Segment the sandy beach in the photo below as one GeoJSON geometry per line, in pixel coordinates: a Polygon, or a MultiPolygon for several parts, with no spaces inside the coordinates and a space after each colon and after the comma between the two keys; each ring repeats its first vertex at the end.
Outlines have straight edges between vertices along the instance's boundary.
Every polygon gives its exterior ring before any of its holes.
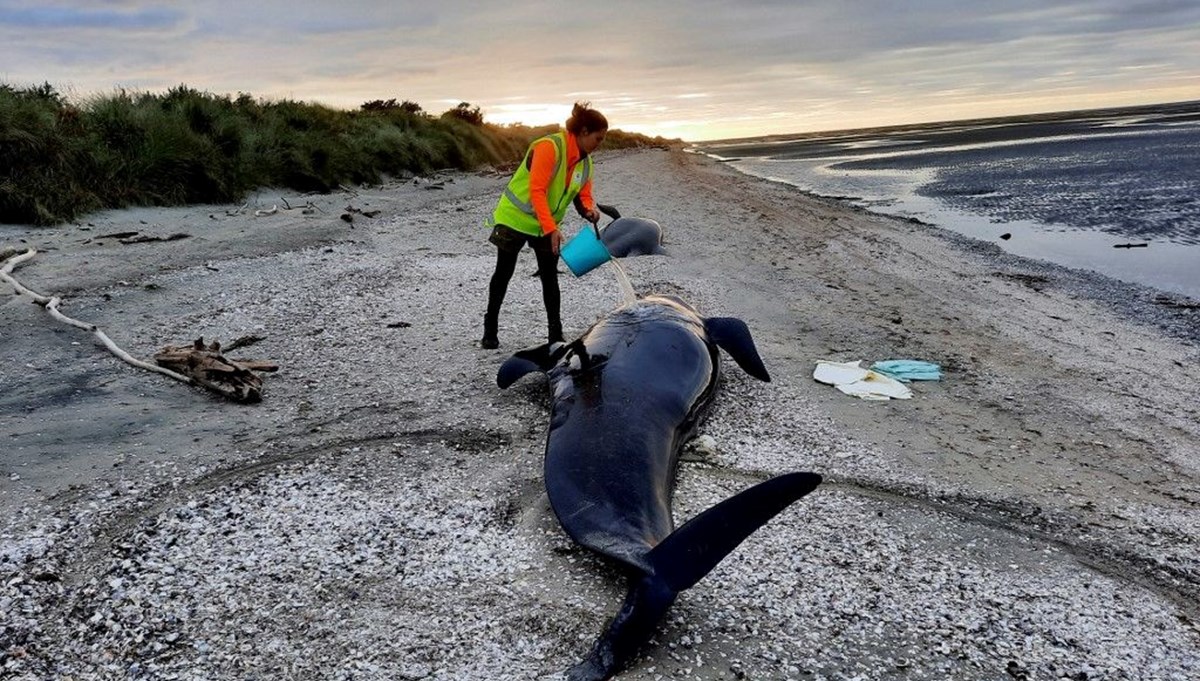
{"type": "MultiPolygon", "coordinates": [[[[483,225],[507,176],[483,172],[409,179],[322,196],[262,191],[245,205],[116,210],[54,228],[0,227],[0,247],[40,252],[13,272],[26,287],[65,298],[64,313],[98,325],[135,357],[194,340],[261,339],[230,356],[275,361],[259,405],[241,405],[120,362],[84,332],[59,323],[23,296],[6,295],[0,311],[0,679],[553,679],[581,658],[625,596],[622,575],[568,540],[550,511],[540,480],[549,401],[544,382],[532,376],[501,392],[495,371],[510,353],[544,340],[544,316],[532,252],[523,254],[501,317],[499,351],[478,347],[493,250],[483,225]],[[177,240],[121,243],[127,233],[177,240]]],[[[699,431],[707,444],[681,464],[675,501],[677,523],[773,473],[815,470],[826,482],[759,531],[671,608],[652,645],[619,679],[1200,679],[1200,308],[1192,301],[1015,256],[928,225],[887,218],[746,176],[703,156],[648,149],[597,155],[597,200],[663,224],[669,254],[622,261],[637,293],[673,293],[707,314],[746,320],[773,381],[760,384],[726,360],[713,412],[699,431]],[[911,400],[863,402],[811,379],[816,361],[919,359],[942,365],[942,381],[913,383],[911,400]]],[[[578,279],[561,267],[565,335],[576,336],[621,300],[607,265],[578,279]]]]}

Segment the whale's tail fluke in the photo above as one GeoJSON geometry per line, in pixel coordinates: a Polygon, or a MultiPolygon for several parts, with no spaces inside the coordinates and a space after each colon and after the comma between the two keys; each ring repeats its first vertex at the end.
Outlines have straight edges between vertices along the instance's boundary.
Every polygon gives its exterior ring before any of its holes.
{"type": "Polygon", "coordinates": [[[704,511],[677,529],[651,550],[649,556],[657,575],[661,577],[677,592],[694,585],[751,534],[784,509],[816,488],[822,480],[820,474],[804,472],[780,475],[758,484],[704,511]]]}
{"type": "Polygon", "coordinates": [[[644,643],[651,638],[657,623],[679,594],[664,581],[655,575],[645,575],[632,581],[624,603],[603,634],[596,642],[586,658],[567,672],[567,681],[602,681],[609,678],[623,667],[633,658],[644,643]]]}
{"type": "Polygon", "coordinates": [[[625,602],[585,660],[568,671],[569,681],[602,681],[623,668],[651,636],[657,623],[681,591],[694,585],[751,534],[792,503],[814,490],[822,480],[816,473],[791,473],[772,478],[723,501],[693,518],[673,532],[649,552],[648,558],[655,572],[633,577],[625,602]]]}

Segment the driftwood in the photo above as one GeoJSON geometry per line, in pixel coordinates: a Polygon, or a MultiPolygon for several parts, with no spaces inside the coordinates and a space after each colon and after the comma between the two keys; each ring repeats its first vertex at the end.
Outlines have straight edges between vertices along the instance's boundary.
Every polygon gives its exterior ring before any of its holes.
{"type": "Polygon", "coordinates": [[[1188,310],[1196,309],[1200,311],[1200,302],[1193,302],[1181,299],[1174,299],[1169,296],[1159,295],[1152,301],[1156,304],[1172,308],[1188,310]]]}
{"type": "Polygon", "coordinates": [[[177,233],[166,236],[141,235],[138,231],[125,231],[100,235],[86,240],[82,243],[91,243],[95,241],[114,239],[120,243],[127,245],[152,242],[172,241],[189,238],[192,236],[186,233],[177,233]]]}
{"type": "MultiPolygon", "coordinates": [[[[184,383],[201,385],[240,402],[256,402],[261,400],[261,381],[252,371],[275,371],[278,367],[274,363],[258,361],[230,361],[220,355],[220,346],[217,342],[205,347],[201,338],[189,346],[169,347],[155,356],[157,365],[134,358],[118,346],[96,325],[68,317],[59,310],[62,300],[57,296],[45,296],[26,287],[10,274],[16,266],[34,257],[36,250],[32,249],[16,255],[12,249],[5,249],[0,255],[0,279],[11,285],[17,294],[27,296],[46,309],[51,316],[66,324],[92,333],[113,354],[128,364],[164,375],[184,383]]],[[[246,336],[234,342],[235,346],[250,345],[262,339],[254,336],[246,336]]]]}
{"type": "Polygon", "coordinates": [[[192,383],[191,379],[168,369],[136,359],[119,347],[96,325],[74,319],[65,315],[58,309],[61,303],[61,298],[42,295],[27,288],[11,275],[12,270],[20,263],[30,259],[38,252],[34,249],[29,249],[23,253],[9,259],[0,270],[0,278],[9,283],[18,294],[26,295],[45,308],[49,314],[59,321],[92,333],[98,339],[116,356],[129,364],[161,374],[186,383],[192,383]]]}
{"type": "Polygon", "coordinates": [[[345,209],[346,213],[351,214],[360,214],[371,219],[377,217],[381,214],[382,210],[363,210],[348,204],[345,209]]]}
{"type": "Polygon", "coordinates": [[[220,344],[216,342],[206,345],[202,337],[190,345],[178,346],[168,346],[153,357],[157,363],[174,371],[188,376],[196,383],[236,401],[248,403],[261,401],[262,380],[253,371],[276,371],[279,367],[272,362],[231,360],[222,355],[220,344]]]}
{"type": "Polygon", "coordinates": [[[186,233],[176,233],[166,236],[157,236],[143,235],[133,236],[126,238],[119,239],[119,243],[127,245],[142,243],[166,241],[172,241],[189,238],[192,236],[186,233]]]}

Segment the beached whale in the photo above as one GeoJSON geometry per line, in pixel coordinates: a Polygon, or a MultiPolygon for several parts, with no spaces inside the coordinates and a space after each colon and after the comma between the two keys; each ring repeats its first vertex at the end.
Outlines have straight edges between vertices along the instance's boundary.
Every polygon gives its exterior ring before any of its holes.
{"type": "MultiPolygon", "coordinates": [[[[667,255],[667,251],[662,247],[663,231],[658,222],[647,218],[631,217],[621,217],[613,207],[601,206],[607,214],[615,218],[612,222],[599,230],[600,239],[611,257],[620,258],[649,255],[667,255]]],[[[540,269],[535,271],[531,276],[540,276],[540,269]]],[[[586,225],[583,229],[590,229],[586,225]]]]}
{"type": "Polygon", "coordinates": [[[822,478],[814,473],[788,473],[760,483],[708,509],[676,529],[670,507],[679,452],[706,413],[716,390],[719,368],[719,348],[724,349],[744,371],[763,381],[770,380],[744,321],[731,318],[703,318],[689,305],[671,296],[649,296],[616,308],[571,344],[556,343],[520,351],[502,363],[496,379],[502,389],[531,372],[545,372],[554,391],[543,473],[550,503],[562,527],[574,541],[623,565],[629,576],[629,590],[624,603],[585,659],[567,673],[573,681],[606,679],[627,664],[651,636],[659,620],[681,591],[692,586],[756,529],[817,486],[822,478]]]}
{"type": "Polygon", "coordinates": [[[662,229],[658,222],[647,218],[631,217],[620,217],[603,228],[600,232],[600,237],[611,256],[620,258],[633,256],[652,255],[665,255],[666,251],[662,246],[662,229]]]}

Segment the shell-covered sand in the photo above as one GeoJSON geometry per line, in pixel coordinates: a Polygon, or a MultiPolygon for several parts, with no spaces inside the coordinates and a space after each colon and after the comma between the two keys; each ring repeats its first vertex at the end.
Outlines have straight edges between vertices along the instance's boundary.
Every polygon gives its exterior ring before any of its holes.
{"type": "MultiPolygon", "coordinates": [[[[534,375],[501,392],[493,376],[508,353],[543,340],[545,323],[532,253],[523,254],[501,318],[500,351],[477,345],[494,252],[483,224],[506,177],[483,173],[441,175],[311,197],[262,191],[248,205],[114,211],[52,229],[0,227],[0,247],[42,251],[13,272],[31,290],[64,296],[64,313],[94,323],[139,358],[194,339],[262,338],[230,356],[278,361],[259,405],[239,405],[120,362],[84,332],[58,323],[25,297],[7,295],[0,316],[0,678],[22,679],[552,679],[582,657],[624,596],[623,576],[566,539],[545,500],[540,471],[549,407],[544,382],[534,375]],[[123,244],[113,233],[190,237],[174,241],[123,244]]],[[[773,380],[760,384],[727,360],[701,449],[681,465],[675,500],[677,522],[774,473],[812,469],[827,482],[754,535],[671,608],[653,643],[620,679],[1194,679],[1200,677],[1200,307],[1147,290],[1009,255],[929,226],[882,217],[739,174],[709,159],[680,152],[642,151],[599,155],[595,195],[626,214],[660,221],[670,254],[623,261],[636,291],[679,294],[707,315],[740,317],[748,323],[773,380]],[[922,359],[943,365],[942,381],[912,384],[913,400],[866,403],[811,380],[816,360],[922,359]]],[[[579,334],[621,299],[607,265],[581,278],[560,274],[567,336],[579,334]]]]}

